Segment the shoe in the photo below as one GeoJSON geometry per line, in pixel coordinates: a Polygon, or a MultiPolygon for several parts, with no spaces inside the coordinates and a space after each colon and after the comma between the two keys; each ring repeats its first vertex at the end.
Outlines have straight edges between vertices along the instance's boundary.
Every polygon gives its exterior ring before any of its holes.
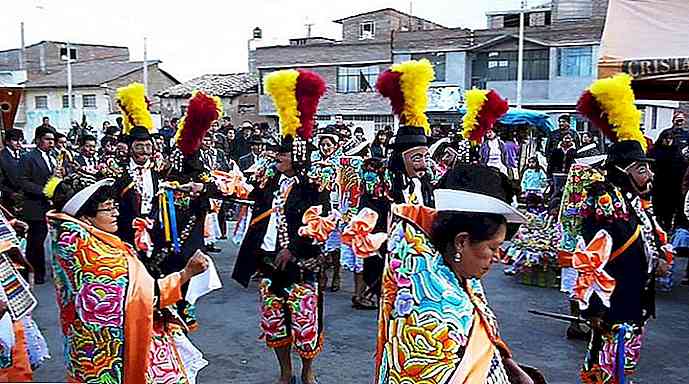
{"type": "Polygon", "coordinates": [[[218,253],[222,250],[216,247],[211,245],[212,246],[207,246],[205,247],[205,251],[211,253],[218,253]]]}
{"type": "Polygon", "coordinates": [[[353,297],[352,299],[353,305],[351,306],[355,309],[360,310],[375,310],[379,308],[373,303],[369,300],[364,298],[359,298],[353,297]]]}
{"type": "Polygon", "coordinates": [[[45,278],[43,277],[36,277],[34,281],[34,282],[36,285],[40,285],[45,284],[45,278]]]}
{"type": "Polygon", "coordinates": [[[689,277],[686,277],[682,279],[681,283],[682,284],[680,285],[689,286],[689,277]]]}

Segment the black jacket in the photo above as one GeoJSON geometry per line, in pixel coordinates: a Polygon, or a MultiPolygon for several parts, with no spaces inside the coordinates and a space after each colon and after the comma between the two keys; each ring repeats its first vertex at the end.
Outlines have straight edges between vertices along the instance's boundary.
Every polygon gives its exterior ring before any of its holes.
{"type": "MultiPolygon", "coordinates": [[[[641,324],[648,318],[655,315],[655,285],[654,270],[650,275],[647,271],[647,263],[642,236],[639,236],[624,252],[606,265],[604,269],[617,282],[611,296],[609,308],[603,306],[602,301],[595,294],[591,296],[590,305],[584,313],[584,317],[599,316],[608,324],[624,322],[641,324]]],[[[631,238],[641,221],[627,199],[623,197],[622,205],[626,206],[629,213],[628,218],[622,220],[608,217],[600,218],[592,212],[584,217],[582,235],[587,244],[592,240],[598,231],[606,230],[613,240],[612,253],[619,249],[631,238]]],[[[599,182],[591,185],[587,192],[594,201],[598,201],[599,197],[607,194],[617,202],[614,188],[611,184],[599,182]]],[[[658,238],[654,235],[655,247],[659,248],[660,244],[658,238]]],[[[659,250],[661,257],[663,252],[659,250]]]]}
{"type": "Polygon", "coordinates": [[[46,212],[50,209],[50,203],[43,193],[43,189],[47,181],[53,175],[45,162],[39,149],[35,148],[23,156],[20,161],[20,179],[21,188],[25,196],[23,211],[24,218],[29,221],[35,221],[44,220],[46,212]]]}
{"type": "MultiPolygon", "coordinates": [[[[322,205],[327,216],[329,208],[329,202],[327,192],[319,192],[317,186],[311,183],[304,183],[300,181],[293,186],[286,200],[284,209],[290,242],[288,248],[297,260],[311,259],[318,256],[321,248],[309,238],[302,237],[298,234],[298,230],[302,225],[303,213],[311,206],[322,205]]],[[[269,216],[249,228],[242,243],[233,272],[232,277],[246,288],[252,276],[260,267],[263,272],[272,269],[262,260],[258,260],[258,254],[268,227],[269,216]]],[[[271,209],[274,193],[279,187],[280,174],[267,181],[266,187],[261,189],[257,187],[251,192],[249,198],[254,201],[253,214],[254,218],[271,209]]],[[[290,262],[284,271],[272,271],[270,276],[273,283],[272,288],[277,289],[283,288],[301,280],[301,271],[295,262],[290,262]]]]}
{"type": "Polygon", "coordinates": [[[21,152],[17,159],[11,153],[7,146],[0,151],[0,190],[4,198],[13,193],[20,192],[21,185],[20,180],[20,161],[22,154],[21,152]]]}

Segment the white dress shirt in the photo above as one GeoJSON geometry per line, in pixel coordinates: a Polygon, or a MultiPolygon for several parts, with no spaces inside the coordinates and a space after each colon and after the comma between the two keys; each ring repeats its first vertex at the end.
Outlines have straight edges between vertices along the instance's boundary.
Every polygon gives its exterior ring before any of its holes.
{"type": "Polygon", "coordinates": [[[50,172],[53,172],[55,165],[55,161],[49,153],[45,151],[39,149],[39,150],[46,165],[50,172]]]}
{"type": "Polygon", "coordinates": [[[267,252],[273,252],[277,251],[278,229],[278,220],[279,216],[278,209],[278,194],[282,195],[284,204],[285,195],[290,188],[296,181],[296,177],[288,177],[283,174],[280,176],[279,189],[276,193],[272,201],[272,211],[269,220],[267,230],[262,242],[261,249],[267,252]]]}
{"type": "MultiPolygon", "coordinates": [[[[151,170],[148,162],[144,165],[138,165],[132,160],[130,160],[130,169],[137,173],[141,174],[143,183],[136,186],[141,195],[141,214],[146,215],[151,212],[153,204],[153,198],[155,194],[153,184],[151,170]]],[[[133,180],[138,183],[137,179],[133,180]]]]}

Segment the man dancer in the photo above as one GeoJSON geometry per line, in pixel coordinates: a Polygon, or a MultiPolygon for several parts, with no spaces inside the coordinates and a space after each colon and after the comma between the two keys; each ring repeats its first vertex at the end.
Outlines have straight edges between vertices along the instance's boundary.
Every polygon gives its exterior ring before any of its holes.
{"type": "Polygon", "coordinates": [[[605,181],[592,183],[587,189],[585,202],[581,211],[583,217],[582,230],[583,241],[579,242],[572,258],[572,266],[579,272],[573,294],[579,302],[584,317],[588,319],[592,327],[592,335],[581,375],[582,382],[600,384],[625,382],[625,376],[633,373],[639,358],[646,320],[655,316],[654,288],[656,275],[665,273],[672,256],[671,247],[667,247],[665,234],[656,221],[648,198],[653,178],[649,160],[644,149],[646,142],[639,128],[640,113],[635,108],[630,75],[618,75],[610,79],[601,79],[584,94],[578,105],[579,111],[593,121],[615,143],[608,152],[605,181]],[[620,95],[618,82],[626,83],[625,94],[620,95]],[[617,100],[629,100],[628,105],[617,100]],[[617,122],[614,126],[608,120],[617,122]],[[604,119],[599,111],[604,111],[604,119]],[[624,119],[619,116],[634,117],[624,119]]]}
{"type": "Polygon", "coordinates": [[[309,151],[317,102],[325,91],[325,82],[319,75],[307,71],[284,70],[271,73],[265,80],[266,92],[272,96],[280,115],[282,140],[275,165],[256,173],[253,177],[255,188],[248,197],[255,201],[253,220],[244,238],[233,272],[233,278],[246,287],[257,270],[263,277],[259,285],[261,328],[268,347],[274,349],[280,368],[279,384],[295,383],[297,378],[292,376],[291,351],[292,345],[300,355],[302,363],[301,382],[305,384],[317,383],[312,363],[323,347],[322,293],[318,290],[317,269],[320,247],[300,231],[304,214],[310,207],[321,205],[324,211],[330,210],[327,193],[319,192],[318,187],[309,181],[306,174],[310,156],[309,151]],[[288,103],[282,96],[296,90],[303,90],[292,97],[305,98],[296,111],[286,107],[288,103]]]}

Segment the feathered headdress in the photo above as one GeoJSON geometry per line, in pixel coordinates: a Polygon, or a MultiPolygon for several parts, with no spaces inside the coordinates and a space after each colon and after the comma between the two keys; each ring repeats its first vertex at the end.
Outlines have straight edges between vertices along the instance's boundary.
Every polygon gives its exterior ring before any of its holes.
{"type": "Polygon", "coordinates": [[[154,127],[153,121],[149,109],[149,102],[146,96],[144,85],[140,83],[136,82],[129,85],[117,89],[116,96],[117,103],[123,114],[124,134],[128,134],[131,129],[135,126],[141,126],[146,128],[150,132],[154,127]]]}
{"type": "Polygon", "coordinates": [[[619,74],[609,78],[596,80],[580,97],[577,104],[577,111],[590,120],[606,136],[613,142],[632,140],[639,142],[645,152],[647,144],[643,134],[640,129],[641,113],[635,106],[635,97],[631,85],[632,77],[627,74],[619,74]]]}
{"type": "Polygon", "coordinates": [[[509,109],[508,101],[504,99],[494,90],[483,90],[474,88],[465,92],[465,104],[466,112],[463,118],[462,124],[464,137],[475,144],[481,143],[486,132],[492,129],[495,124],[509,109]]]}
{"type": "Polygon", "coordinates": [[[313,136],[314,120],[320,98],[324,95],[326,88],[325,80],[319,74],[306,70],[299,69],[295,70],[282,70],[270,73],[264,80],[264,89],[272,98],[280,119],[280,132],[282,137],[301,138],[308,141],[313,136]]]}
{"type": "Polygon", "coordinates": [[[184,155],[189,156],[195,153],[199,148],[204,137],[210,128],[211,124],[222,116],[222,103],[219,97],[215,96],[209,96],[202,91],[195,91],[191,97],[184,117],[180,120],[175,138],[178,147],[184,155]]]}
{"type": "Polygon", "coordinates": [[[433,67],[427,59],[413,60],[393,65],[390,69],[380,74],[376,83],[376,88],[381,95],[389,99],[392,107],[393,113],[399,117],[401,124],[412,126],[423,127],[425,134],[430,136],[430,126],[425,113],[428,103],[428,88],[435,77],[433,67]]]}

